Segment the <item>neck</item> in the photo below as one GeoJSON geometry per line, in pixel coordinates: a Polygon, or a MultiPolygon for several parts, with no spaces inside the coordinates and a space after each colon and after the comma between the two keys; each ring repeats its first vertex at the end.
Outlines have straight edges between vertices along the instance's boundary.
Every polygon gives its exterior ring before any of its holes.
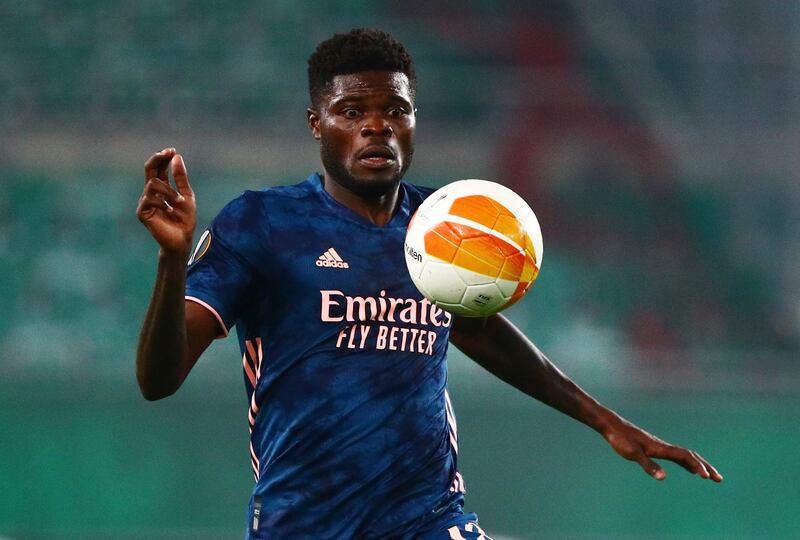
{"type": "Polygon", "coordinates": [[[325,190],[335,200],[377,226],[384,226],[389,222],[394,214],[399,203],[399,184],[389,192],[375,197],[366,198],[346,188],[331,178],[327,172],[323,176],[325,190]]]}

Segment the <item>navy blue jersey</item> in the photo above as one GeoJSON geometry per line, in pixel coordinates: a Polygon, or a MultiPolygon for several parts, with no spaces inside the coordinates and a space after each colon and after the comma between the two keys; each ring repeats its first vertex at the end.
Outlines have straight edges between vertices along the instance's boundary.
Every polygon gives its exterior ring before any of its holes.
{"type": "Polygon", "coordinates": [[[217,317],[225,333],[235,325],[242,355],[251,436],[250,455],[256,482],[250,502],[249,527],[251,538],[287,539],[403,538],[432,526],[440,513],[459,513],[464,483],[456,468],[457,437],[455,420],[447,391],[446,353],[452,317],[423,298],[408,278],[402,244],[410,217],[431,190],[401,182],[401,206],[386,226],[379,228],[336,201],[325,190],[317,173],[298,185],[246,192],[225,207],[202,236],[189,265],[186,297],[207,307],[217,317]]]}

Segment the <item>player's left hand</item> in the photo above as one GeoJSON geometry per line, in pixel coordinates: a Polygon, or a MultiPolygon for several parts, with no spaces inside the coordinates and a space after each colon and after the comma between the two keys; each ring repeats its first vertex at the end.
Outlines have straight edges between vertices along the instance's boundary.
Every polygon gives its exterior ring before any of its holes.
{"type": "Polygon", "coordinates": [[[666,471],[651,458],[670,460],[678,464],[688,471],[705,479],[710,479],[716,482],[721,482],[723,477],[710,463],[694,451],[672,445],[620,418],[604,431],[603,436],[617,453],[624,458],[636,462],[650,475],[657,480],[663,480],[666,476],[666,471]]]}

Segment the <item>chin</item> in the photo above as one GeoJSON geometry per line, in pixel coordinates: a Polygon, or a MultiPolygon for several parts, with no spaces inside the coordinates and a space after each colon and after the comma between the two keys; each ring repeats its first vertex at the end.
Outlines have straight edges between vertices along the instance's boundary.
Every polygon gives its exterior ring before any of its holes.
{"type": "Polygon", "coordinates": [[[397,168],[382,170],[360,170],[343,166],[339,163],[331,163],[325,168],[330,172],[337,183],[351,192],[365,199],[374,199],[390,194],[396,189],[405,171],[397,168]]]}
{"type": "Polygon", "coordinates": [[[327,148],[323,145],[321,151],[322,162],[325,169],[333,178],[336,183],[353,193],[365,199],[375,199],[392,193],[399,185],[400,181],[410,164],[410,159],[402,160],[399,166],[382,169],[372,169],[361,167],[356,163],[339,161],[327,152],[327,148]]]}
{"type": "Polygon", "coordinates": [[[350,176],[345,179],[339,179],[339,183],[352,192],[364,198],[375,198],[390,194],[397,189],[401,178],[400,174],[394,174],[390,176],[376,177],[360,177],[350,176]]]}

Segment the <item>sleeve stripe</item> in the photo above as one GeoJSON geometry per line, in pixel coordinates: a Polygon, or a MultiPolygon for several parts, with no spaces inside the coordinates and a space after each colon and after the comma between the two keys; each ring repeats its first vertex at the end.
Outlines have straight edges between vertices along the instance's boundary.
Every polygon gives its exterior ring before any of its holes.
{"type": "Polygon", "coordinates": [[[185,300],[194,302],[204,307],[212,313],[217,320],[222,330],[222,335],[217,337],[220,338],[227,337],[229,333],[228,329],[225,324],[223,320],[217,311],[210,305],[204,301],[198,298],[191,296],[186,295],[185,300]]]}

